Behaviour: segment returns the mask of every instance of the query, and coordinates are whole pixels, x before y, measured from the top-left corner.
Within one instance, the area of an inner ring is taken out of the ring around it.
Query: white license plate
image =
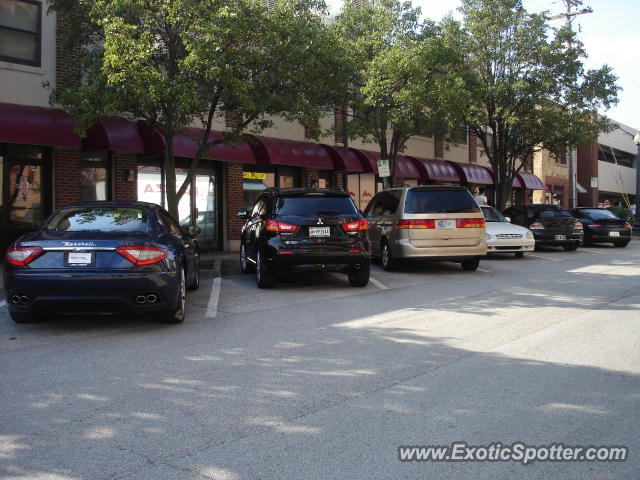
[[[72,265],[87,265],[92,263],[92,252],[69,252],[68,257],[68,263]]]
[[[619,237],[620,235],[620,233],[616,231],[610,231],[609,234],[609,236],[614,237]]]
[[[456,227],[456,222],[457,221],[448,219],[446,220],[436,220],[436,228],[439,229],[455,229]]]
[[[310,237],[329,237],[330,235],[330,227],[309,227],[309,233]]]
[[[566,240],[566,236],[564,235],[555,235],[555,240],[559,241],[563,241]]]

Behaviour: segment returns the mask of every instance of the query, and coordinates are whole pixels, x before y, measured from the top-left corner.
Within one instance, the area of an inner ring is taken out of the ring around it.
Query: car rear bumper
[[[614,231],[619,233],[619,236],[611,236],[609,231],[589,231],[585,232],[585,239],[592,242],[600,242],[604,243],[606,242],[627,241],[631,239],[631,230],[620,230],[618,231]]]
[[[6,301],[11,312],[40,315],[61,314],[106,314],[149,313],[165,311],[173,307],[177,298],[179,286],[178,278],[173,274],[166,272],[76,272],[72,273],[50,272],[33,272],[15,270],[5,273],[5,281]],[[27,299],[16,304],[16,295]],[[145,297],[144,302],[140,302],[140,295]]]
[[[409,239],[399,239],[391,245],[392,253],[396,258],[426,258],[436,260],[444,259],[449,260],[465,259],[484,256],[487,252],[487,245],[486,240],[482,239],[475,245],[465,246],[449,246],[427,247],[416,247],[411,244]]]
[[[346,253],[342,254],[330,253],[323,254],[316,252],[295,252],[291,254],[283,254],[277,253],[267,260],[267,264],[270,269],[277,272],[281,271],[306,269],[307,270],[342,270],[370,264],[370,257],[363,253]]]
[[[583,233],[573,233],[567,234],[555,233],[551,234],[545,233],[537,233],[533,230],[536,245],[553,245],[558,246],[565,245],[569,245],[577,243],[581,244],[583,240]],[[556,235],[564,235],[566,239],[562,240],[558,240]]]

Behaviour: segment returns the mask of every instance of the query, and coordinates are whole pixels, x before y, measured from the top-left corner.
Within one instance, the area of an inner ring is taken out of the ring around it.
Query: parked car
[[[524,205],[515,205],[508,208],[502,213],[510,218],[512,223],[528,228],[533,233],[536,245],[562,246],[567,251],[575,251],[583,242],[583,225],[573,217],[570,212],[557,205],[547,204],[526,204]]]
[[[278,273],[296,270],[331,270],[347,273],[351,286],[364,287],[368,283],[370,271],[370,248],[367,234],[368,226],[349,195],[343,191],[324,189],[288,189],[268,188],[260,195],[251,213],[241,208],[236,216],[246,221],[242,229],[240,251],[240,266],[243,273],[255,272],[257,285],[261,288],[271,288]]]
[[[18,323],[28,323],[50,314],[154,314],[159,320],[167,322],[183,322],[186,310],[186,289],[197,289],[199,284],[198,245],[193,236],[197,231],[186,232],[161,206],[142,202],[87,202],[66,206],[50,216],[37,231],[22,236],[7,249],[4,282],[10,316]]]
[[[578,219],[583,226],[584,232],[584,244],[603,243],[611,243],[616,247],[626,247],[629,243],[631,239],[631,225],[607,209],[592,207],[581,207],[570,210],[574,217]]]
[[[392,270],[399,259],[412,259],[449,260],[461,263],[462,269],[472,271],[478,268],[480,258],[486,254],[487,248],[484,217],[479,207],[469,192],[464,187],[448,185],[431,185],[425,186],[393,188],[376,194],[367,206],[364,213],[366,219],[369,223],[369,233],[373,255],[379,257],[385,270]]]
[[[532,232],[526,228],[510,223],[510,219],[505,217],[497,210],[490,206],[481,206],[485,220],[487,243],[487,253],[506,253],[510,252],[515,253],[516,258],[523,258],[525,251],[533,251],[535,247],[535,240]]]

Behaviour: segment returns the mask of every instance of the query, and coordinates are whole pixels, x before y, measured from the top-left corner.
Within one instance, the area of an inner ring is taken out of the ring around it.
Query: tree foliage
[[[166,141],[164,161],[168,210],[177,218],[179,200],[186,191],[200,159],[216,143],[242,141],[241,133],[247,129],[257,133],[269,125],[274,115],[302,121],[318,117],[322,109],[332,105],[334,92],[340,91],[344,70],[329,29],[323,21],[324,4],[313,0],[278,0],[272,9],[255,0],[56,0],[52,7],[75,22],[68,37],[70,43],[82,45],[82,84],[53,91],[53,101],[66,107],[74,117],[79,130],[83,131],[103,116],[125,113],[147,121],[162,132]],[[199,147],[183,185],[176,186],[175,164],[172,139],[193,124],[202,124],[203,132],[197,139]],[[209,135],[215,120],[223,118],[229,112],[237,121],[235,127],[212,142]]]
[[[462,25],[449,18],[443,22],[443,40],[453,48],[462,49],[466,54],[458,70],[461,83],[455,91],[449,92],[448,97],[457,97],[459,122],[467,124],[470,131],[478,137],[487,154],[493,168],[496,193],[496,206],[501,209],[510,197],[513,179],[528,158],[541,147],[559,156],[569,148],[594,140],[599,132],[610,128],[607,120],[595,114],[598,110],[608,108],[617,101],[617,87],[611,69],[606,65],[597,70],[586,70],[583,64],[587,52],[568,25],[551,31],[546,12],[532,15],[524,9],[520,0],[464,0],[461,9],[463,20]]]

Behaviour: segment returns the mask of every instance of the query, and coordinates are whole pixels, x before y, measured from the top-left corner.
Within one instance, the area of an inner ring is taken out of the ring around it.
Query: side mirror
[[[240,219],[245,219],[249,218],[249,215],[246,209],[238,209],[236,217]]]
[[[511,218],[507,216],[505,218],[508,223],[511,223]]]
[[[200,234],[201,232],[201,228],[197,226],[190,225],[187,230],[189,235],[194,236],[196,236]]]

